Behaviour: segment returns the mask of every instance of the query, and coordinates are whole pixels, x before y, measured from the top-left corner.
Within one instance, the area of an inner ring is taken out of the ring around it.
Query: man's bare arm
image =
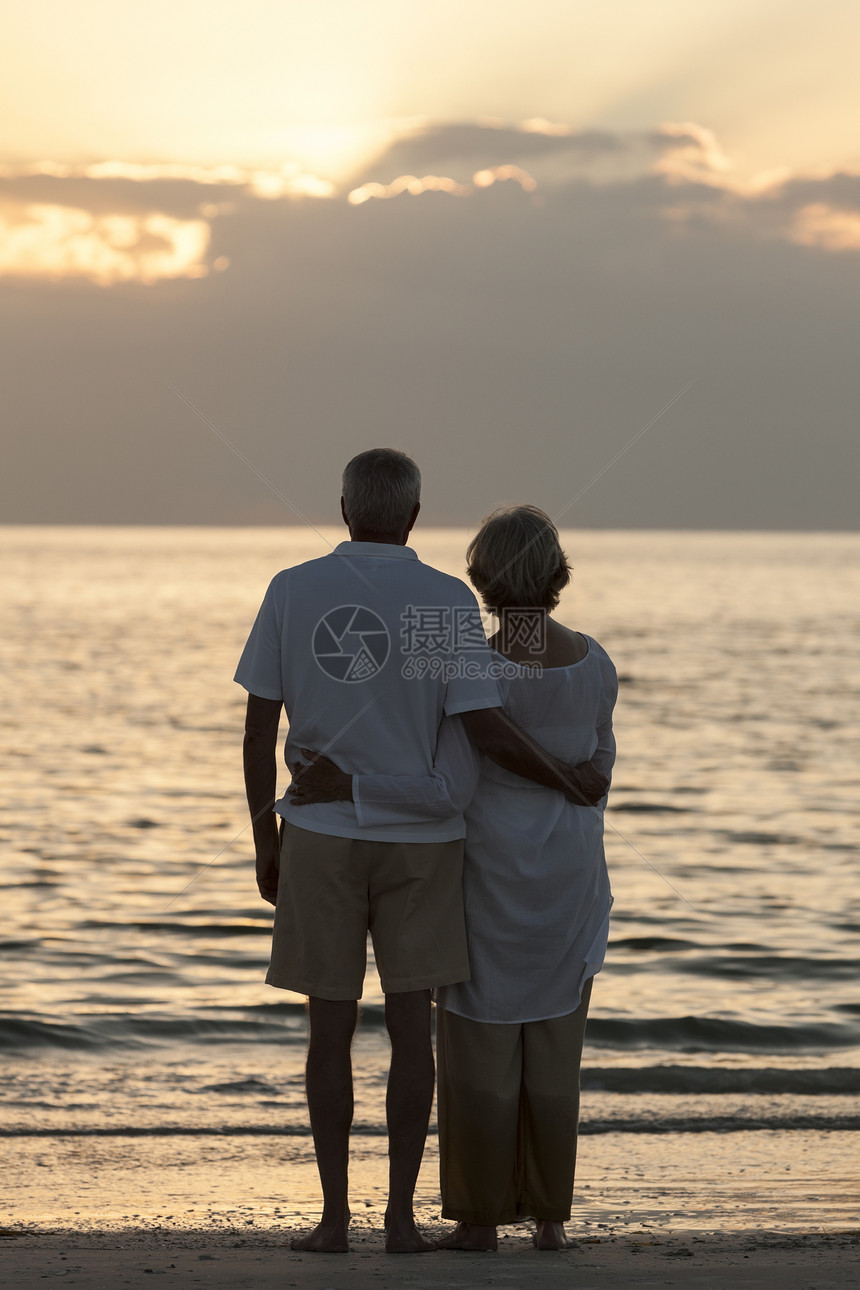
[[[277,894],[279,851],[277,820],[272,809],[276,796],[277,770],[276,756],[278,728],[282,703],[249,694],[247,703],[243,752],[244,775],[247,800],[252,820],[256,859],[256,875],[258,888],[263,899],[274,905]]]
[[[460,714],[470,737],[479,749],[494,762],[515,774],[551,788],[561,790],[569,800],[578,804],[593,805],[603,797],[610,781],[587,761],[573,767],[553,756],[538,744],[499,707],[465,712]]]

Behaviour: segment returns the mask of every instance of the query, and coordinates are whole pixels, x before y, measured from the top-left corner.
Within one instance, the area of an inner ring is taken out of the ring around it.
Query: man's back
[[[283,701],[290,723],[285,755],[289,764],[300,760],[302,746],[323,751],[350,774],[427,774],[431,770],[441,715],[499,705],[497,685],[489,677],[489,659],[476,600],[464,582],[422,563],[409,546],[345,541],[332,554],[283,571],[273,579],[236,673],[236,680],[259,697]],[[278,812],[300,827],[337,836],[408,841],[434,841],[462,836],[462,820],[418,821],[411,828],[400,824],[363,829],[351,801],[298,808],[287,798],[278,803]]]

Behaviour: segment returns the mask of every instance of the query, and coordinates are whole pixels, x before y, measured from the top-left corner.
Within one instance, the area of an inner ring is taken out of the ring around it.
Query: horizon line
[[[20,520],[6,521],[0,518],[0,530],[49,528],[112,529],[170,529],[305,530],[306,526],[299,523],[248,522],[227,520],[220,522],[182,521],[44,520]],[[860,524],[852,528],[841,526],[824,528],[812,525],[790,528],[779,525],[761,525],[753,527],[741,524],[723,526],[680,524],[670,526],[655,524],[591,524],[584,525],[558,525],[560,531],[573,530],[584,532],[716,533],[856,535],[860,534]],[[416,531],[473,529],[482,522],[478,519],[470,521],[422,523]],[[344,529],[342,521],[313,520],[321,527],[331,530]]]

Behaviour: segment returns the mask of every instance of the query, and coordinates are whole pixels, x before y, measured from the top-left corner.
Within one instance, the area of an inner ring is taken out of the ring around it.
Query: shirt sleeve
[[[467,587],[463,585],[461,602],[453,607],[453,648],[450,661],[444,706],[445,715],[452,716],[464,712],[501,706],[501,699],[494,671],[495,664],[487,643],[477,601]]]
[[[282,576],[278,575],[270,583],[236,669],[234,680],[252,694],[265,699],[283,700],[281,641],[284,597]]]
[[[479,777],[480,755],[472,743],[460,717],[442,718],[432,772],[425,776],[353,775],[353,794],[358,824],[363,827],[375,827],[386,824],[410,824],[418,821],[450,818],[461,814],[474,794]]]

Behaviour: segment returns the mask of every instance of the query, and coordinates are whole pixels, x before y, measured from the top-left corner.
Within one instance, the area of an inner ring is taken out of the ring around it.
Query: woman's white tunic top
[[[467,797],[464,894],[472,978],[438,990],[438,1005],[463,1016],[483,1022],[518,1023],[562,1016],[578,1008],[585,982],[600,970],[605,956],[612,899],[603,846],[603,800],[596,808],[572,804],[562,793],[514,775],[474,751],[458,717],[443,721],[432,778],[405,776],[357,776],[353,780],[358,815],[371,822],[377,810],[390,820],[397,806],[455,813]],[[608,776],[616,759],[611,717],[617,695],[617,676],[610,658],[597,642],[587,637],[588,652],[577,664],[534,672],[496,656],[510,679],[499,681],[505,712],[553,755],[572,765],[589,759]]]

